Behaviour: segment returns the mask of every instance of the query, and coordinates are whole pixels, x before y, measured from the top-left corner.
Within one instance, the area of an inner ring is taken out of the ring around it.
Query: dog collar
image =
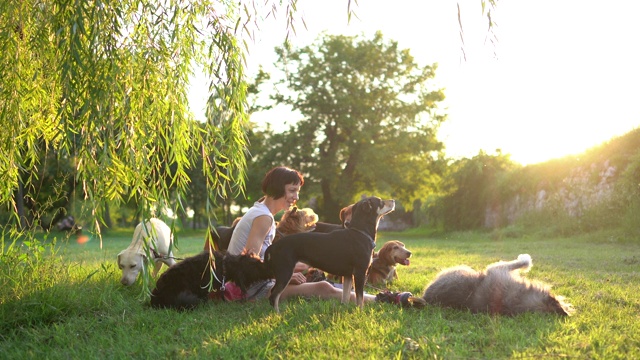
[[[371,235],[359,229],[355,228],[349,228],[349,230],[353,230],[358,232],[362,234],[367,237],[370,241],[374,249],[376,245],[375,240]]]

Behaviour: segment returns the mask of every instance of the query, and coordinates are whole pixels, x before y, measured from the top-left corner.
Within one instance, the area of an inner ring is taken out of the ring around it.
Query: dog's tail
[[[524,272],[528,272],[531,268],[533,264],[532,263],[532,259],[530,255],[528,254],[520,254],[517,259],[509,262],[507,262],[509,271],[513,271],[519,269]]]
[[[528,254],[520,254],[517,259],[517,263],[521,264],[518,268],[522,269],[523,272],[527,272],[531,269],[533,265],[531,256]]]
[[[487,267],[487,271],[493,272],[498,271],[506,271],[510,272],[516,270],[521,270],[525,272],[529,271],[533,265],[531,257],[529,254],[520,254],[516,260],[508,261],[509,262],[502,261],[492,264]]]

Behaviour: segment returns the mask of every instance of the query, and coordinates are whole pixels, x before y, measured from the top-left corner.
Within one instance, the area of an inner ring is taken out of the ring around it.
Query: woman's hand
[[[306,282],[306,277],[302,273],[298,272],[295,273],[294,272],[289,282],[289,284],[294,285],[298,285]]]

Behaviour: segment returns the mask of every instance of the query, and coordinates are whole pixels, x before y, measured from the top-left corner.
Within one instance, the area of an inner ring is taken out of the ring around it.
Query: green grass
[[[126,288],[119,284],[120,273],[115,262],[116,254],[129,244],[132,230],[106,234],[101,249],[96,238],[81,246],[72,240],[58,239],[54,256],[39,254],[41,261],[18,259],[8,251],[1,257],[0,358],[94,359],[151,358],[306,358],[424,359],[429,358],[542,358],[555,357],[608,359],[640,357],[640,242],[620,242],[611,232],[565,238],[544,238],[534,235],[511,237],[493,233],[464,233],[429,235],[419,231],[380,234],[378,244],[394,239],[402,241],[414,252],[411,266],[398,268],[400,279],[392,285],[392,290],[404,290],[419,294],[440,269],[464,263],[480,270],[493,261],[514,259],[521,253],[530,253],[535,265],[527,277],[553,284],[553,292],[567,297],[577,310],[574,316],[565,319],[551,315],[527,314],[511,318],[429,307],[423,310],[403,309],[387,304],[367,304],[363,310],[334,301],[292,299],[281,304],[282,314],[276,314],[266,301],[251,303],[209,303],[190,312],[151,309],[141,297],[142,282]],[[183,257],[197,253],[202,248],[204,233],[179,232],[176,256]]]

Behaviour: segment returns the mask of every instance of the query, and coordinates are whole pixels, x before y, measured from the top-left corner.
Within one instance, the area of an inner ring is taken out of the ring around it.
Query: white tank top
[[[275,229],[276,231],[275,222],[273,216],[268,208],[264,203],[256,202],[241,219],[237,224],[234,230],[227,250],[229,254],[236,255],[241,254],[244,249],[245,249],[248,237],[254,220],[260,216],[270,216],[272,223],[271,229],[264,240],[259,254],[260,258],[264,260],[264,254],[268,246],[270,246],[275,235]]]

